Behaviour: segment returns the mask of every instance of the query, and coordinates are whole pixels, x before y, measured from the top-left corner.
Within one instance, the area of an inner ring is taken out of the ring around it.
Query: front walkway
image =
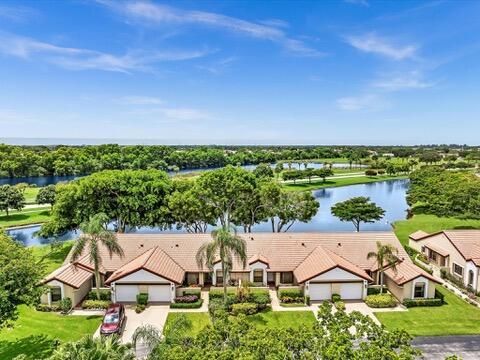
[[[350,313],[354,311],[357,311],[364,315],[368,316],[373,319],[376,324],[381,325],[380,321],[377,318],[374,313],[377,312],[390,312],[409,311],[405,306],[399,305],[393,308],[370,308],[365,302],[361,301],[345,301],[346,313]]]

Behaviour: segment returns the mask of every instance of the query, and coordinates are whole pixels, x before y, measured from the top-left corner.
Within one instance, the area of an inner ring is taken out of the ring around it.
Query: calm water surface
[[[406,218],[406,211],[408,207],[405,197],[409,182],[410,181],[406,180],[394,180],[318,190],[314,191],[313,194],[320,203],[320,209],[311,221],[307,223],[297,223],[288,231],[293,232],[328,231],[354,231],[353,225],[348,222],[342,222],[332,216],[330,212],[331,206],[340,201],[343,201],[356,196],[366,196],[383,208],[386,212],[384,218],[377,222],[370,224],[361,224],[361,230],[370,231],[386,231],[391,230],[391,225],[394,221]],[[36,246],[50,243],[53,239],[44,239],[35,236],[35,232],[39,230],[38,226],[13,230],[8,233],[27,246]],[[79,232],[70,232],[57,239],[63,241],[78,238]],[[270,231],[270,224],[266,223],[262,223],[254,227],[254,231]],[[134,231],[138,233],[160,233],[160,230],[153,228],[141,228]],[[178,232],[174,230],[170,232]]]

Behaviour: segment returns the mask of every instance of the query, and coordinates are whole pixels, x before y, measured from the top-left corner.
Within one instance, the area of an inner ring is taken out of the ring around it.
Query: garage
[[[171,294],[170,285],[168,284],[164,284],[160,285],[148,285],[149,302],[171,302]]]
[[[136,297],[139,291],[138,290],[138,286],[136,285],[125,285],[117,284],[115,288],[115,292],[116,302],[136,302]]]
[[[331,298],[332,293],[331,288],[331,283],[310,283],[309,288],[309,294],[311,301],[330,300]]]
[[[352,282],[350,283],[341,283],[340,286],[340,295],[343,300],[357,300],[362,299],[363,291],[363,282]]]

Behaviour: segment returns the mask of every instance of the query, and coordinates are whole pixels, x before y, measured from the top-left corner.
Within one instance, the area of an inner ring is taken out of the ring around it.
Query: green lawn
[[[427,336],[480,334],[480,309],[467,303],[449,291],[440,286],[436,286],[445,296],[446,304],[440,307],[421,307],[411,308],[406,312],[383,312],[375,314],[380,321],[389,329],[404,329],[414,336]]]
[[[7,328],[0,331],[0,359],[5,360],[13,359],[16,356],[23,353],[28,355],[28,359],[42,359],[50,355],[54,348],[55,339],[62,341],[71,341],[76,340],[86,335],[93,334],[101,322],[101,317],[95,316],[84,317],[82,316],[64,316],[53,313],[39,312],[31,308],[24,306],[19,306],[19,318],[11,329]]]
[[[402,220],[394,223],[394,227],[395,233],[403,245],[408,245],[408,236],[418,230],[422,230],[431,233],[443,230],[480,228],[480,220],[465,220],[453,218],[440,218],[433,215],[415,215],[414,217],[408,220]]]
[[[50,210],[46,209],[40,210],[36,210],[34,209],[10,214],[9,216],[3,215],[0,216],[0,227],[4,227],[6,228],[10,227],[27,225],[34,224],[44,223],[50,219]]]
[[[29,187],[25,189],[24,193],[25,199],[27,204],[35,204],[36,202],[36,197],[40,189],[40,187]]]
[[[190,325],[185,331],[185,335],[190,336],[195,336],[199,334],[207,325],[211,324],[209,313],[205,313],[183,312],[185,313],[179,312],[170,312],[167,318],[165,327],[169,326],[169,323],[173,322],[176,318],[182,315],[182,314],[186,316],[190,323]]]
[[[283,311],[285,312],[277,311],[267,311],[252,315],[247,317],[248,320],[255,325],[260,329],[265,328],[298,328],[304,325],[307,326],[311,326],[315,324],[316,320],[314,315],[312,311]]]
[[[374,177],[362,176],[354,177],[332,179],[328,179],[324,182],[321,180],[316,181],[312,181],[312,183],[286,184],[283,185],[287,191],[308,191],[315,190],[323,188],[327,188],[344,186],[376,182],[389,180],[400,179],[404,179],[408,177],[404,176],[378,176]]]
[[[38,260],[43,267],[43,271],[45,275],[47,275],[62,265],[67,255],[73,246],[74,241],[67,241],[60,244],[53,248],[48,245],[31,247],[33,254]]]

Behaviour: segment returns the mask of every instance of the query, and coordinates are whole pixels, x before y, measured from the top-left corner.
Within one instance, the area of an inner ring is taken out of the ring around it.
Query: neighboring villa
[[[224,281],[237,284],[241,281],[248,281],[258,286],[296,286],[302,288],[312,301],[326,300],[336,293],[346,300],[360,300],[366,298],[368,285],[379,284],[378,266],[374,259],[367,259],[367,253],[377,251],[377,242],[393,245],[398,251],[398,260],[395,271],[388,267],[385,273],[385,285],[401,301],[407,298],[433,298],[437,281],[431,275],[414,265],[394,234],[390,232],[320,233],[257,233],[240,235],[246,240],[248,260],[245,267],[236,260],[227,280],[223,278],[220,262],[215,263],[212,270],[197,264],[196,255],[201,245],[212,240],[210,234],[117,234],[118,241],[125,254],[123,258],[114,255],[110,257],[107,249],[101,248],[102,265],[101,270],[102,286],[110,287],[113,302],[135,302],[137,293],[148,293],[150,302],[173,302],[177,289],[183,286],[221,286]],[[93,267],[86,254],[70,264],[70,255],[66,258],[65,264],[45,278],[44,282],[51,290],[41,298],[43,303],[51,303],[65,297],[71,298],[74,305],[79,304],[94,285]]]
[[[443,231],[431,234],[421,231],[417,231],[409,236],[409,246],[424,254],[431,264],[436,267],[448,269],[450,273],[463,281],[464,285],[470,287],[476,291],[480,290],[480,230],[453,230],[449,231]]]

